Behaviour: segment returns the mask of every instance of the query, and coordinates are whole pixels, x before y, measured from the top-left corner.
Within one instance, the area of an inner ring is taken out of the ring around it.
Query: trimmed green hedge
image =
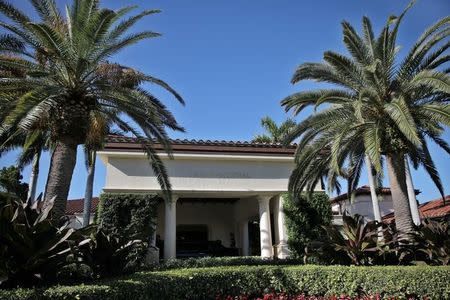
[[[213,299],[218,295],[238,295],[243,294],[260,295],[266,292],[277,291],[283,291],[289,293],[305,293],[311,295],[339,295],[344,294],[352,296],[367,294],[373,295],[379,293],[384,298],[391,296],[401,299],[406,299],[410,296],[422,297],[426,296],[432,299],[450,299],[450,267],[414,266],[403,267],[383,266],[372,267],[320,266],[309,265],[305,266],[249,266],[188,269],[153,272],[141,272],[121,278],[101,281],[94,285],[58,286],[42,289],[21,289],[9,291],[0,291],[0,299],[134,299]]]
[[[270,259],[262,258],[259,256],[238,256],[234,257],[205,257],[197,258],[177,259],[161,260],[160,264],[152,266],[148,269],[155,270],[165,270],[178,269],[199,268],[203,268],[227,266],[252,266],[259,265],[257,266],[268,265],[296,265],[303,264],[303,260],[297,259],[285,259],[281,260],[277,259]]]

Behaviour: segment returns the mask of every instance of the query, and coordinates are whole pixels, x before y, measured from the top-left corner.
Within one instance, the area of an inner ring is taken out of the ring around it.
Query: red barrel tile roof
[[[419,211],[421,218],[438,218],[448,216],[450,215],[450,195],[445,196],[445,204],[442,198],[435,199],[425,203],[419,204]],[[394,213],[391,213],[383,217],[383,221],[389,223],[394,220]]]
[[[286,147],[279,143],[263,143],[244,141],[209,140],[185,139],[172,139],[170,141],[173,152],[207,152],[258,153],[263,154],[267,153],[272,154],[294,155],[297,144],[292,144]],[[104,150],[123,151],[142,151],[141,141],[137,138],[118,135],[109,135],[106,140]],[[152,146],[157,150],[164,150],[161,144],[154,142]]]
[[[84,198],[80,199],[67,200],[66,211],[66,215],[70,215],[79,214],[83,213],[84,199]],[[99,198],[98,197],[94,197],[92,198],[91,209],[91,213],[95,212],[99,202]]]

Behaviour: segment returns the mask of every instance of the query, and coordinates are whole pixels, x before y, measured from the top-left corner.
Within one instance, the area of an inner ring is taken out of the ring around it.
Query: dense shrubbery
[[[48,217],[53,205],[53,201],[44,202],[39,199],[33,203],[30,200],[24,203],[12,194],[0,194],[0,286],[16,286],[19,284],[27,286],[37,284],[54,282],[61,268],[66,265],[69,258],[70,248],[68,242],[74,230],[67,227],[67,223],[56,227]]]
[[[366,222],[360,215],[350,216],[343,215],[343,227],[332,225],[323,227],[327,234],[322,239],[310,242],[307,247],[306,256],[313,257],[318,261],[327,264],[379,265],[403,265],[424,263],[432,265],[448,265],[450,261],[450,228],[448,223],[429,220],[425,220],[422,225],[416,227],[413,235],[410,240],[400,239],[393,224],[378,223],[374,221]]]
[[[159,265],[151,266],[151,270],[164,270],[177,269],[200,268],[212,267],[227,266],[248,266],[271,265],[298,265],[302,263],[302,260],[298,259],[285,259],[281,260],[277,259],[265,259],[258,256],[250,256],[246,257],[207,257],[199,258],[177,259],[173,259],[165,261],[162,261]]]
[[[286,224],[288,236],[288,241],[291,252],[296,257],[303,258],[306,246],[312,241],[322,237],[325,233],[321,226],[331,224],[332,214],[328,196],[323,192],[316,192],[310,195],[303,195],[296,197],[289,195],[285,196],[284,206],[284,210],[286,217]]]
[[[225,267],[174,270],[157,272],[140,272],[120,278],[100,281],[93,285],[56,286],[45,289],[23,289],[7,291],[0,291],[0,298],[9,299],[131,299],[214,299],[219,296],[229,295],[233,296],[246,295],[251,297],[260,296],[266,293],[282,292],[292,295],[304,294],[308,296],[318,296],[347,295],[351,297],[379,294],[382,299],[392,296],[398,299],[421,299],[426,296],[432,299],[450,299],[450,286],[448,282],[450,275],[450,267],[418,266],[357,267],[337,266],[309,266],[259,266]]]
[[[113,235],[128,237],[130,239],[137,239],[148,240],[152,235],[154,231],[154,220],[157,215],[157,206],[160,200],[156,195],[143,194],[121,193],[105,193],[100,196],[100,203],[98,207],[97,218],[97,222],[103,230]]]
[[[133,272],[142,265],[144,253],[146,253],[148,244],[138,239],[131,239],[117,234],[109,234],[103,229],[94,225],[78,230],[68,228],[68,220],[64,218],[60,220],[52,220],[49,216],[53,207],[53,200],[42,201],[39,197],[34,203],[30,200],[25,203],[13,194],[0,193],[0,286],[4,287],[48,285],[56,283],[69,283],[85,281]]]

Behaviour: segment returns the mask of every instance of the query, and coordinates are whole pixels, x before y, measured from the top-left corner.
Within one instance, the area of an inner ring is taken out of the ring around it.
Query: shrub
[[[18,284],[25,286],[53,282],[56,278],[61,267],[68,264],[67,257],[71,250],[69,243],[69,238],[73,234],[74,230],[67,227],[67,222],[58,227],[47,217],[53,206],[53,201],[42,201],[40,196],[33,204],[30,200],[25,203],[10,194],[0,194],[0,286],[17,286]]]
[[[258,256],[248,256],[246,257],[205,257],[199,258],[177,259],[172,259],[163,261],[158,265],[152,266],[151,269],[156,270],[184,269],[193,268],[217,267],[222,266],[244,266],[279,265],[297,265],[302,263],[302,260],[296,259],[285,259],[281,260],[275,259],[265,259]]]
[[[291,295],[302,294],[309,296],[321,296],[344,295],[351,297],[379,294],[380,298],[395,297],[399,299],[421,299],[425,297],[432,299],[450,299],[450,287],[448,283],[450,276],[450,267],[422,266],[355,267],[341,266],[308,266],[253,266],[188,269],[153,272],[141,272],[120,278],[100,281],[91,285],[61,286],[33,290],[23,289],[4,291],[0,291],[0,298],[9,299],[114,299],[214,299],[223,295],[238,296],[238,295],[259,296],[265,293],[276,293],[283,292]]]
[[[414,237],[415,244],[411,248],[417,252],[425,254],[424,260],[429,264],[436,265],[450,265],[450,226],[448,222],[444,221],[440,222],[431,220],[425,220],[423,224],[417,228]]]
[[[286,217],[286,224],[288,236],[288,241],[291,252],[296,257],[303,258],[305,252],[305,248],[311,241],[316,240],[323,236],[325,234],[321,226],[331,224],[332,216],[331,208],[328,196],[323,192],[315,192],[314,194],[308,195],[293,196],[288,194],[284,202],[284,210]]]
[[[73,276],[77,276],[81,279],[86,278],[85,273],[86,266],[90,270],[92,278],[103,278],[123,274],[132,273],[141,267],[143,262],[142,258],[145,254],[149,245],[141,240],[130,240],[124,237],[117,235],[109,235],[103,230],[95,225],[90,226],[77,230],[72,237],[75,242],[73,247],[76,252],[77,258],[77,263],[69,266]]]
[[[154,220],[157,215],[157,206],[160,200],[156,195],[143,194],[119,193],[105,193],[100,196],[100,202],[97,221],[102,229],[108,233],[114,235],[125,237],[129,239],[140,239],[146,241],[151,237],[154,231]]]

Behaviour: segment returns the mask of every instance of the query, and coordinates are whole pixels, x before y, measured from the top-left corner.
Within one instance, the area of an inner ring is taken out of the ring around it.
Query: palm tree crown
[[[261,126],[265,129],[267,133],[260,135],[256,135],[252,141],[262,143],[282,143],[285,138],[290,131],[295,127],[296,123],[291,119],[286,120],[278,126],[274,120],[267,116],[261,119]]]
[[[65,17],[58,9],[54,0],[30,1],[40,18],[38,23],[6,1],[0,0],[0,10],[11,22],[0,22],[0,26],[11,32],[1,37],[0,50],[10,52],[10,57],[4,56],[0,57],[0,69],[13,71],[10,76],[2,76],[0,83],[1,107],[2,113],[0,135],[12,135],[16,130],[29,131],[43,123],[47,123],[51,138],[55,145],[46,190],[45,197],[56,197],[55,211],[61,215],[64,209],[74,165],[77,145],[85,142],[89,130],[90,116],[96,114],[121,130],[132,134],[142,141],[143,147],[150,159],[152,167],[166,196],[170,196],[170,185],[165,168],[153,149],[151,141],[156,140],[170,152],[170,147],[166,129],[183,130],[173,116],[157,98],[139,85],[146,82],[159,85],[174,95],[177,100],[184,103],[180,95],[162,80],[134,70],[129,67],[108,63],[112,56],[125,48],[142,40],[159,36],[160,34],[150,31],[127,34],[128,30],[141,18],[160,12],[156,10],[146,10],[134,16],[124,19],[125,15],[132,11],[135,7],[126,7],[116,11],[100,8],[98,0],[73,0],[71,7],[66,7]],[[133,121],[128,123],[124,116]],[[119,75],[114,78],[110,73]]]
[[[336,179],[340,174],[348,179],[350,188],[356,188],[366,154],[378,174],[382,174],[384,161],[386,161],[393,198],[397,225],[400,231],[407,233],[413,230],[406,193],[404,157],[408,155],[416,169],[419,164],[423,165],[443,195],[443,188],[428,148],[427,139],[432,140],[450,154],[450,147],[440,136],[444,130],[444,126],[450,126],[450,107],[449,100],[450,86],[449,69],[442,67],[450,58],[445,52],[449,47],[450,17],[446,17],[438,21],[424,32],[403,59],[398,57],[399,48],[396,43],[400,23],[411,5],[399,17],[390,17],[379,35],[375,37],[370,20],[366,17],[363,18],[361,36],[347,21],[342,23],[344,43],[350,55],[348,56],[329,51],[324,53],[324,63],[304,63],[298,67],[292,79],[292,84],[305,80],[312,80],[334,84],[336,88],[304,91],[292,95],[283,100],[282,105],[287,109],[298,113],[308,106],[313,105],[317,107],[326,102],[325,108],[318,111],[299,123],[286,139],[286,143],[300,137],[296,158],[296,167],[290,179],[290,189],[296,191],[305,189],[312,190],[318,180],[327,175],[330,182],[336,183]]]

